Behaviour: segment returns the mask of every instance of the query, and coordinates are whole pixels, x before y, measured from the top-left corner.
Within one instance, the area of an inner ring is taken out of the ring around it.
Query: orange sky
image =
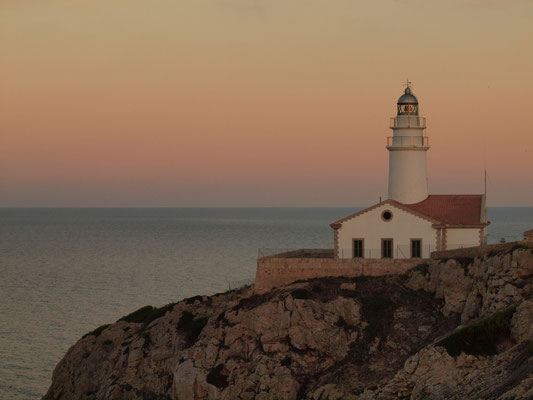
[[[368,206],[387,192],[388,153],[385,148],[389,120],[407,77],[413,82],[423,116],[427,117],[431,148],[428,154],[430,193],[482,193],[484,169],[489,169],[489,205],[533,205],[533,23],[532,1],[460,0],[455,1],[399,0],[366,1],[344,0],[77,0],[1,0],[0,7],[0,206]]]

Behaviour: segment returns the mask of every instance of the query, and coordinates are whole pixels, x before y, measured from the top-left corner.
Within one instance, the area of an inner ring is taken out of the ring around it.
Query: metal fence
[[[450,250],[464,248],[475,247],[479,247],[480,245],[479,243],[469,244],[449,244],[448,242],[446,250]]]
[[[291,248],[293,249],[285,248],[259,248],[258,251],[258,258],[266,257],[277,256],[281,258],[333,258],[334,256],[333,249],[315,249],[297,248],[299,249]]]
[[[228,282],[228,289],[231,290],[237,290],[245,288],[245,287],[253,285],[255,283],[255,279],[253,278],[248,278],[250,279],[245,279]]]
[[[363,251],[362,258],[412,258],[411,249],[411,245],[397,245],[392,247],[391,251],[388,255],[388,257],[385,257],[386,254],[383,249],[379,248],[364,248]],[[429,258],[432,251],[436,251],[436,247],[432,245],[422,245],[420,249],[420,254],[419,258]],[[339,248],[337,256],[340,258],[353,258],[355,254],[353,248]]]
[[[354,249],[353,248],[339,248],[336,255],[332,249],[317,249],[273,248],[262,248],[258,249],[258,258],[268,257],[291,258],[331,258],[335,257],[342,258],[354,258]],[[409,258],[413,258],[412,249],[410,244],[398,245],[393,246],[392,251],[387,258],[397,258],[402,259]],[[385,254],[381,248],[364,248],[362,258],[371,258],[369,259],[384,258]],[[420,248],[420,254],[419,258],[430,258],[431,253],[438,250],[435,245],[423,244]],[[479,243],[466,244],[447,244],[446,250],[450,250],[462,248],[477,247]]]
[[[407,245],[397,245],[393,247],[391,257],[386,258],[413,258],[411,251],[411,245],[405,244]],[[384,254],[383,249],[372,249],[364,248],[362,258],[384,258]],[[437,246],[427,244],[421,246],[419,258],[430,258],[432,252],[437,251]],[[354,248],[339,248],[338,250],[337,257],[342,258],[354,258]],[[446,250],[450,250],[462,248],[475,247],[480,245],[476,243],[474,244],[447,244]]]
[[[284,254],[294,252],[295,252],[299,249],[289,248],[259,248],[258,251],[258,258],[267,257],[280,254]]]

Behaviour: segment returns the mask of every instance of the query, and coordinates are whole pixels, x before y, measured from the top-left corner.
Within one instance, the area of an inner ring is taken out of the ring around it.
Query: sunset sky
[[[387,195],[389,120],[408,77],[419,100],[421,115],[427,117],[429,185],[431,193],[483,193],[483,169],[488,169],[489,206],[533,206],[533,1],[461,0],[453,1],[401,0],[0,0],[0,206],[366,206]]]

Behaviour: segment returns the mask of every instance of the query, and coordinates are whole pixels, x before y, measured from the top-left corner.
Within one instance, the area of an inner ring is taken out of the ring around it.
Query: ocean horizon
[[[259,249],[333,248],[333,235],[329,223],[357,211],[363,207],[174,207],[142,208],[132,207],[64,208],[0,208],[0,399],[36,399],[44,395],[50,383],[53,369],[67,350],[84,334],[103,324],[111,322],[145,305],[159,306],[197,295],[209,295],[226,290],[237,281],[252,281],[255,275],[255,262]],[[507,241],[521,240],[524,231],[533,228],[533,207],[489,207],[489,243],[497,243],[502,237]]]

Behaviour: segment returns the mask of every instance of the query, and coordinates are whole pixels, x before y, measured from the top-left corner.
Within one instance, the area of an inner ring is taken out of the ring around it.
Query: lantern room
[[[397,105],[398,115],[418,115],[418,101],[416,97],[412,94],[409,86],[407,86],[405,90],[403,95],[398,99]]]

